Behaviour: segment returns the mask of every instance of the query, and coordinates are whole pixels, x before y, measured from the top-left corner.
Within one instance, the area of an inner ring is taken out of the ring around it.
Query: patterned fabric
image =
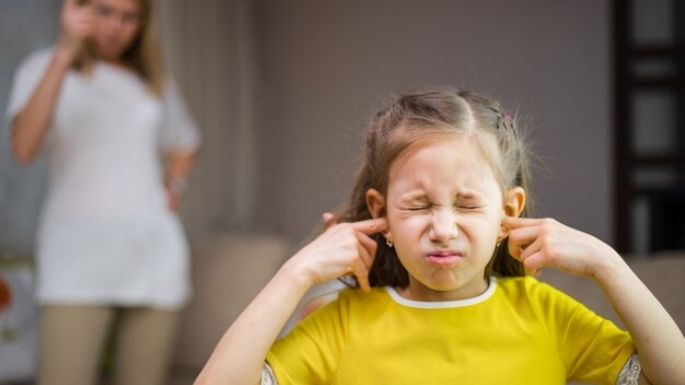
[[[641,367],[638,355],[634,353],[627,362],[620,373],[616,383],[616,385],[637,385],[640,375],[641,371]]]

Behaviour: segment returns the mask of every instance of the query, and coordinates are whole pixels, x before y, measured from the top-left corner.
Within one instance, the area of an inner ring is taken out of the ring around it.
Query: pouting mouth
[[[460,264],[464,258],[462,253],[454,252],[441,251],[439,252],[431,252],[425,256],[425,261],[429,264],[437,268],[444,269],[449,269],[454,268]]]
[[[463,253],[455,251],[447,250],[449,251],[435,251],[427,253],[427,257],[443,258],[448,257],[463,257]]]

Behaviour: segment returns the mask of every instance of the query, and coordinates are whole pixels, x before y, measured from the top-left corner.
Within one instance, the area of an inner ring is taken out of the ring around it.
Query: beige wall
[[[186,97],[190,108],[201,126],[204,138],[197,166],[191,181],[191,187],[182,211],[185,224],[190,237],[196,240],[203,240],[228,231],[243,232],[253,229],[254,186],[257,173],[253,102],[252,18],[248,0],[211,0],[192,2],[181,0],[164,0],[159,2],[160,29],[168,62]]]
[[[417,86],[449,84],[478,90],[500,98],[509,106],[517,107],[532,129],[537,151],[549,171],[537,170],[538,211],[610,240],[611,184],[610,111],[610,46],[609,1],[517,0],[462,1],[360,0],[332,1],[304,0],[256,0],[255,13],[257,48],[258,151],[260,159],[258,221],[297,239],[308,233],[322,212],[345,200],[356,157],[361,147],[364,122],[391,92],[399,93]]]

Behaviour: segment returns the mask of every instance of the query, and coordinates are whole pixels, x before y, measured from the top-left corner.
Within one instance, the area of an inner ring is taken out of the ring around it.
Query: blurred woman
[[[164,72],[153,33],[151,0],[65,0],[60,17],[61,32],[53,47],[32,53],[17,70],[8,108],[14,156],[22,165],[30,164],[43,147],[46,151],[49,174],[49,188],[40,223],[37,245],[38,280],[37,293],[40,309],[39,384],[96,384],[102,356],[111,329],[116,321],[115,356],[115,378],[117,384],[163,384],[170,356],[178,311],[189,295],[188,247],[177,212],[201,137],[173,82]]]

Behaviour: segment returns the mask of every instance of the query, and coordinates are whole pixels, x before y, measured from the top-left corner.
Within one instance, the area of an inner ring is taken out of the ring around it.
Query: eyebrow
[[[424,193],[418,193],[414,194],[411,194],[407,196],[399,197],[398,201],[401,203],[409,204],[414,203],[425,203],[430,201],[429,197]]]
[[[480,198],[480,195],[475,192],[471,191],[467,191],[463,192],[459,192],[457,195],[457,198],[462,199],[471,200]]]

